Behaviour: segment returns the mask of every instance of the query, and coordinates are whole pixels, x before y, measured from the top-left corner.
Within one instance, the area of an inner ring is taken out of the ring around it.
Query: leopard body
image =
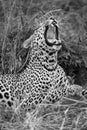
[[[46,28],[44,23],[42,26],[41,26],[34,32],[33,37],[31,43],[31,52],[30,56],[31,56],[29,63],[24,71],[19,74],[11,74],[1,75],[0,78],[0,93],[2,96],[0,100],[2,102],[4,102],[9,105],[8,101],[9,102],[11,102],[9,106],[18,107],[20,103],[21,108],[28,110],[28,111],[33,109],[39,104],[44,102],[45,101],[53,103],[60,100],[63,96],[67,96],[68,92],[67,90],[70,88],[70,83],[63,68],[58,64],[57,55],[58,55],[58,51],[61,45],[60,46],[58,39],[55,44],[51,46],[47,45],[46,42],[44,35],[45,30]],[[4,94],[7,92],[9,96],[8,97],[10,98],[5,98]],[[49,23],[52,24],[52,22]]]

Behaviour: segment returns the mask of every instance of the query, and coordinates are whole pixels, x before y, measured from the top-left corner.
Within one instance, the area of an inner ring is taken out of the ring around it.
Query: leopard
[[[70,83],[69,79],[64,70],[58,63],[58,53],[61,48],[62,48],[62,44],[60,38],[59,39],[58,24],[53,17],[50,17],[50,18],[41,24],[41,25],[28,40],[25,41],[25,46],[27,46],[27,48],[31,41],[31,58],[28,66],[27,67],[27,68],[23,74],[23,78],[20,79],[24,79],[24,75],[26,75],[25,78],[26,78],[25,80],[29,82],[24,86],[25,95],[26,95],[28,91],[28,96],[25,97],[29,97],[22,103],[21,107],[24,111],[25,107],[28,111],[35,109],[37,105],[45,102],[48,103],[54,103],[61,100],[63,97],[67,97],[68,95],[72,95],[76,94],[81,95],[82,89],[82,87],[77,85],[73,84]],[[52,35],[52,37],[50,37],[49,33],[51,33],[51,28],[53,33],[54,30],[54,32]],[[29,92],[30,90],[30,94]]]
[[[21,111],[23,110],[31,112],[33,110],[40,104],[46,102],[54,103],[58,101],[60,101],[61,98],[66,97],[70,94],[75,95],[73,94],[77,93],[81,94],[82,90],[82,87],[80,86],[74,87],[74,85],[72,84],[70,84],[68,77],[65,72],[63,68],[58,64],[58,53],[61,48],[62,48],[62,44],[59,36],[58,23],[54,18],[50,17],[50,18],[43,21],[42,22],[36,30],[35,30],[33,35],[28,39],[24,42],[25,47],[31,47],[30,60],[25,70],[19,74],[9,74],[1,75],[0,78],[0,103],[2,103],[6,104],[7,107],[12,107],[15,111],[19,110]]]

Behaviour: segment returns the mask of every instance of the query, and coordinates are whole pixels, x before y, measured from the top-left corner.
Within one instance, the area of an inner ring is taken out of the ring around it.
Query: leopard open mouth
[[[58,27],[56,23],[57,22],[50,20],[53,22],[50,23],[49,21],[49,24],[46,24],[45,29],[44,35],[45,41],[49,47],[50,46],[59,45],[60,44],[59,35]]]

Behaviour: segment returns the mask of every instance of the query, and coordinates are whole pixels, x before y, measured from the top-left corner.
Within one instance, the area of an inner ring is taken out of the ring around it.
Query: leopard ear
[[[31,35],[30,38],[26,39],[23,44],[23,48],[27,48],[26,49],[30,46],[31,46],[31,42],[33,41],[33,35]]]

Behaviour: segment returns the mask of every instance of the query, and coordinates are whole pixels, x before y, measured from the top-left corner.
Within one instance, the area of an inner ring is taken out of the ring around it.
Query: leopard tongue
[[[53,43],[55,41],[56,37],[55,35],[56,31],[54,26],[50,25],[49,24],[49,28],[47,32],[47,37],[48,41]]]

